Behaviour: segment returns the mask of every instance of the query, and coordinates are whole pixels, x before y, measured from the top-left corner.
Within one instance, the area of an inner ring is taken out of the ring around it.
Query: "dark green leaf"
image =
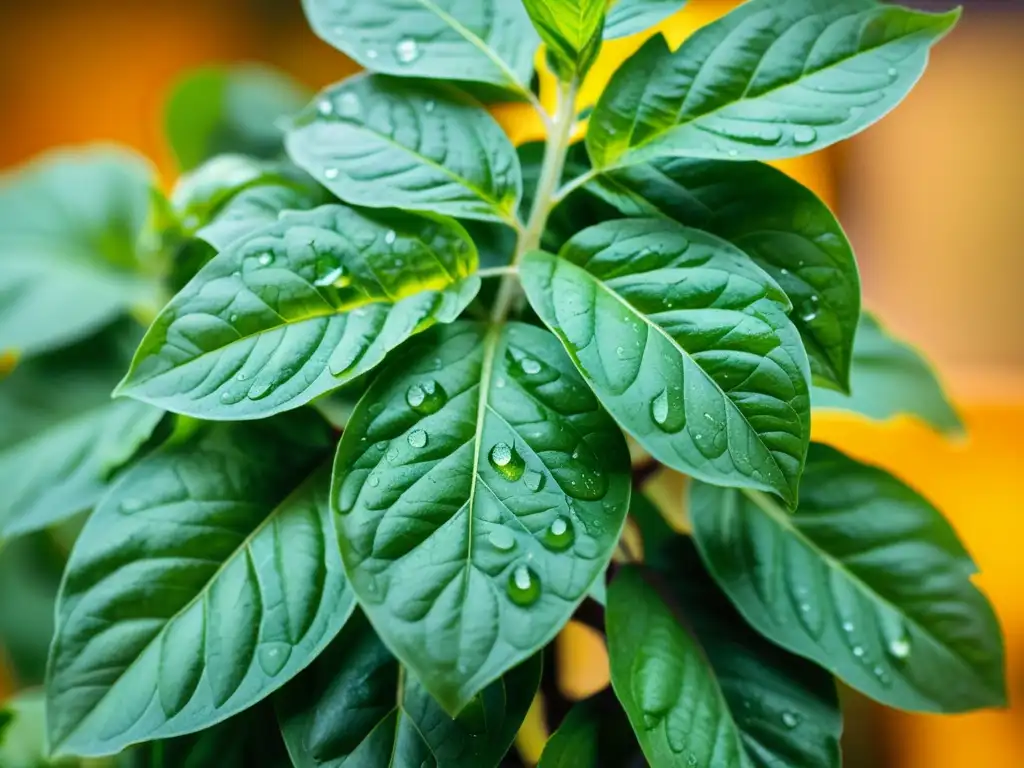
[[[333,498],[340,515],[342,557],[358,598],[385,643],[449,712],[458,713],[479,691],[550,641],[567,620],[609,560],[625,517],[629,496],[629,461],[625,441],[551,335],[536,327],[513,323],[497,328],[462,322],[433,330],[412,341],[380,375],[356,409],[343,436],[335,464]]]
[[[654,37],[617,71],[592,115],[586,142],[593,164],[600,168],[622,166],[666,156],[769,160],[806,154],[853,135],[877,121],[899,103],[922,74],[930,46],[946,34],[960,16],[958,10],[942,14],[930,14],[864,0],[823,3],[819,0],[752,0],[689,37],[674,54],[661,36]]]
[[[531,704],[540,680],[540,656],[532,657],[483,690],[454,721],[411,674],[402,668],[381,642],[364,616],[358,612],[315,663],[276,697],[280,723],[296,768],[340,768],[347,765],[365,768],[418,768],[426,764],[448,768],[490,768],[497,765],[508,749]]]
[[[956,410],[945,394],[933,370],[919,352],[906,343],[891,336],[871,314],[864,314],[861,318],[853,351],[851,393],[848,397],[836,392],[820,388],[812,389],[812,406],[823,409],[851,411],[879,420],[886,420],[901,414],[908,414],[919,418],[937,430],[948,433],[963,433],[964,426]]]
[[[165,308],[149,330],[118,393],[163,406],[169,410],[208,419],[254,419],[299,406],[346,383],[377,365],[392,348],[436,322],[452,322],[479,290],[476,251],[464,230],[452,220],[388,210],[371,211],[330,204],[308,212],[297,212],[238,241],[216,256]]]
[[[496,85],[521,98],[529,95],[534,56],[540,42],[521,3],[504,0],[395,0],[303,0],[303,6],[312,27],[319,36],[369,70],[399,76],[467,81]]]
[[[495,120],[475,101],[451,87],[389,77],[360,75],[325,89],[295,120],[286,138],[289,156],[345,202],[373,207],[403,207],[467,218],[513,222],[523,188],[516,150]]]
[[[976,568],[951,527],[926,500],[882,470],[857,463],[830,448],[814,444],[809,456],[798,510],[791,515],[763,493],[731,491],[695,483],[690,512],[697,544],[715,577],[752,626],[783,647],[819,663],[862,692],[890,706],[918,711],[957,712],[1004,703],[1003,650],[998,623],[988,602],[970,581]]]
[[[128,472],[94,512],[74,547],[60,595],[47,684],[50,743],[58,754],[109,755],[135,742],[195,733],[255,704],[304,668],[337,633],[354,604],[334,542],[337,536],[328,501],[329,480],[324,458],[328,445],[322,424],[313,414],[303,413],[254,424],[212,425],[195,440],[162,448]]]
[[[523,0],[524,5],[547,48],[548,59],[557,75],[564,81],[582,80],[596,59],[601,46],[606,0]]]
[[[551,736],[544,749],[538,768],[596,768],[598,764],[598,752],[599,722],[595,712],[593,703],[583,702],[575,705],[560,726]]]
[[[674,469],[723,485],[758,488],[778,493],[785,501],[794,503],[809,436],[808,364],[799,335],[784,313],[786,297],[774,281],[734,246],[712,235],[661,219],[612,221],[592,227],[572,238],[557,257],[538,252],[527,255],[522,264],[523,283],[533,308],[563,342],[577,366],[611,414],[655,457]]]
[[[604,31],[604,39],[615,39],[639,33],[661,22],[682,8],[687,0],[612,0],[607,15]]]
[[[91,334],[131,307],[148,302],[155,290],[137,275],[136,243],[148,215],[151,168],[136,155],[107,148],[54,152],[0,181],[0,354],[12,350],[24,356],[47,352]]]

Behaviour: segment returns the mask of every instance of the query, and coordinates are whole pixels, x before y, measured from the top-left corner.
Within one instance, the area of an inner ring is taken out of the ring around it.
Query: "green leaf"
[[[864,0],[824,3],[819,0],[752,0],[689,37],[674,54],[660,35],[651,39],[615,73],[591,117],[586,146],[596,168],[630,165],[666,155],[731,159],[779,159],[813,152],[860,132],[898,105],[923,72],[930,47],[947,33],[959,18],[959,10],[941,14],[930,14]]]
[[[492,84],[520,98],[529,97],[534,58],[539,40],[521,3],[504,0],[404,0],[303,0],[303,7],[316,34],[369,70],[399,76],[453,80]]]
[[[151,169],[143,160],[122,150],[95,147],[85,150],[53,152],[0,181],[0,354],[13,350],[24,356],[47,352],[88,336],[131,307],[149,301],[155,290],[137,275],[136,242],[148,215]]]
[[[572,708],[559,727],[550,737],[543,752],[537,768],[596,768],[598,761],[599,722],[594,711],[595,705],[591,702],[580,702]]]
[[[181,169],[190,170],[218,154],[237,153],[270,160],[281,155],[283,137],[277,121],[299,110],[308,97],[306,90],[285,74],[261,65],[245,64],[229,68],[207,68],[192,72],[175,85],[166,106],[164,118],[166,134],[172,151]]]
[[[661,22],[681,9],[687,0],[612,0],[608,11],[604,29],[604,39],[615,39],[639,33]]]
[[[274,182],[247,187],[231,197],[212,217],[208,223],[196,230],[195,236],[211,245],[218,251],[224,250],[237,240],[277,221],[285,213],[292,211],[307,211],[328,202],[329,197],[323,189],[316,186],[311,182],[307,185],[283,182]]]
[[[646,757],[653,767],[686,765],[703,768],[774,768],[778,766],[840,766],[838,742],[842,728],[835,688],[828,674],[780,650],[746,627],[695,562],[691,546],[676,552],[677,574],[685,574],[686,580],[673,579],[673,596],[687,628],[635,568],[622,571],[609,588],[607,625],[612,684],[633,726]]]
[[[731,491],[698,484],[692,489],[690,514],[700,552],[716,579],[751,624],[772,641],[831,670],[851,686],[889,706],[915,711],[954,712],[1004,704],[1003,649],[997,619],[986,599],[970,580],[976,568],[951,527],[925,499],[884,471],[858,463],[825,446],[813,445],[805,472],[799,509],[791,515],[762,493]]]
[[[582,80],[596,59],[601,46],[606,0],[522,0],[524,5],[547,48],[548,59],[557,75],[564,81]]]
[[[329,447],[323,425],[314,414],[304,413],[253,424],[211,425],[193,441],[162,448],[128,472],[94,512],[72,551],[58,603],[56,637],[52,646],[47,685],[50,744],[57,754],[109,755],[133,743],[199,731],[249,707],[286,682],[315,658],[343,625],[354,604],[334,543],[337,535],[328,502],[329,480],[324,454]]]
[[[483,688],[553,639],[609,560],[625,518],[630,486],[628,453],[623,438],[552,337],[541,329],[514,322],[498,328],[462,322],[434,329],[409,343],[371,386],[348,423],[336,459],[332,498],[340,514],[342,557],[357,597],[384,642],[449,713],[457,713]]]
[[[520,168],[515,149],[496,121],[475,101],[451,87],[383,76],[357,76],[325,89],[295,120],[286,137],[289,156],[345,202],[372,207],[404,207],[466,218],[513,222],[522,192]]]
[[[132,367],[116,392],[181,413],[208,419],[252,419],[297,407],[348,382],[377,365],[388,352],[410,336],[438,322],[452,322],[479,291],[476,250],[465,231],[453,220],[389,210],[358,210],[330,204],[308,212],[290,213],[280,221],[237,241],[216,256],[161,312],[139,347]]]
[[[378,638],[362,613],[356,613],[331,645],[306,672],[277,695],[276,702],[284,736],[295,768],[339,768],[346,765],[367,768],[420,768],[423,764],[452,768],[486,768],[497,766],[510,746],[534,698],[540,679],[540,656],[534,656],[483,690],[455,720],[441,708],[415,678],[401,667]]]
[[[812,406],[819,409],[852,411],[877,420],[886,420],[901,414],[913,415],[943,433],[963,433],[964,426],[954,406],[947,397],[933,370],[919,352],[906,343],[890,335],[874,316],[865,313],[861,318],[853,351],[852,382],[850,397],[818,387],[812,390]]]
[[[153,431],[164,413],[146,404],[127,401],[111,401],[109,394],[130,358],[130,345],[138,336],[126,324],[112,328],[73,347],[26,361],[0,382],[0,485],[0,541],[47,527],[92,507],[106,490],[110,477],[134,456]]]
[[[776,283],[734,246],[710,234],[663,220],[618,220],[592,227],[574,237],[556,257],[536,251],[522,261],[522,278],[529,300],[544,322],[559,336],[580,371],[617,422],[664,464],[710,482],[769,490],[794,503],[809,438],[808,364],[799,335],[784,313],[786,298]]]
[[[45,713],[42,692],[28,691],[20,694],[5,702],[0,710],[0,765],[4,768],[43,768],[47,766],[61,765],[68,766],[67,762],[54,763],[45,758]]]
[[[680,158],[662,158],[646,163],[602,173],[586,188],[628,216],[662,216],[715,234],[737,245],[778,282],[795,307],[791,319],[801,333],[816,383],[848,391],[850,367],[860,307],[860,281],[852,247],[833,213],[809,190],[777,169],[763,164]]]

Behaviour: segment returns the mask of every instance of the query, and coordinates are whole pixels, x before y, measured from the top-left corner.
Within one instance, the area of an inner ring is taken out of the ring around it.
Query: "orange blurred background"
[[[856,139],[828,152],[782,165],[837,208],[860,258],[866,305],[877,311],[894,332],[917,343],[936,362],[966,419],[968,438],[952,443],[909,419],[878,425],[853,417],[817,417],[814,436],[888,468],[918,488],[950,516],[983,570],[980,583],[997,606],[1008,640],[1010,693],[1015,709],[943,718],[890,713],[858,700],[851,701],[847,724],[846,765],[898,768],[1024,767],[1024,569],[1020,552],[1024,538],[1024,509],[1017,484],[1024,474],[1024,313],[1021,309],[1024,262],[1019,253],[1019,190],[1024,187],[1024,88],[1024,4],[1009,1],[969,4],[961,24],[937,49],[923,82],[894,114]],[[161,107],[171,84],[191,67],[256,60],[280,67],[315,88],[354,72],[352,63],[311,35],[296,0],[67,0],[55,3],[5,3],[0,8],[0,169],[10,168],[55,145],[111,140],[134,147],[154,160],[168,186],[176,171],[161,135]],[[735,4],[730,0],[691,0],[688,7],[660,27],[673,45]],[[618,63],[642,42],[635,38],[609,44],[582,95],[592,99]],[[536,137],[538,125],[522,107],[500,107],[496,114],[517,141]],[[575,675],[601,680],[602,660],[573,653]]]

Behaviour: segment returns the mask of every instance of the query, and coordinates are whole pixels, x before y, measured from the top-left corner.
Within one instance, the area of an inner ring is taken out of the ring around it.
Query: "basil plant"
[[[857,263],[840,223],[816,195],[767,163],[818,151],[867,128],[905,98],[960,12],[927,13],[869,0],[751,0],[674,47],[656,33],[620,66],[591,110],[578,92],[606,40],[639,33],[677,11],[682,0],[304,0],[304,12],[315,33],[366,69],[313,95],[280,75],[254,67],[196,75],[173,95],[166,124],[184,173],[168,197],[157,192],[149,165],[123,150],[100,148],[54,153],[5,180],[0,195],[0,413],[0,561],[24,539],[61,527],[72,544],[58,589],[44,692],[17,698],[4,719],[0,756],[46,725],[38,761],[105,757],[107,766],[487,767],[518,759],[513,744],[535,699],[555,713],[558,688],[541,683],[545,649],[575,615],[606,636],[612,688],[550,721],[542,766],[839,767],[838,681],[891,708],[950,714],[1005,703],[1004,656],[996,615],[972,580],[977,569],[952,528],[926,499],[891,474],[809,439],[816,408],[847,409],[878,419],[908,413],[947,433],[962,426],[924,359],[862,311]],[[687,476],[685,525],[669,525],[639,488],[658,466]],[[536,110],[547,140],[516,148],[482,103],[516,100]]]

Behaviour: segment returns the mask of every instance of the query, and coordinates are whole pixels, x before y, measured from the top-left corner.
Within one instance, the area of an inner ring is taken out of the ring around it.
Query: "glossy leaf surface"
[[[452,220],[393,211],[362,211],[331,204],[308,212],[297,212],[238,241],[217,256],[167,305],[150,328],[118,393],[205,419],[252,419],[293,408],[342,385],[377,365],[392,348],[434,323],[453,321],[478,291],[480,279],[468,276],[476,269],[476,250],[464,230]]]
[[[547,49],[548,60],[559,77],[565,81],[583,78],[596,58],[600,49],[604,20],[606,0],[522,0]]]
[[[874,123],[899,103],[922,74],[930,47],[954,26],[960,11],[934,15],[867,0],[822,3],[818,0],[751,0],[689,37],[674,54],[661,36],[654,37],[616,72],[595,109],[587,136],[587,147],[594,165],[602,168],[633,164],[657,157],[680,156],[732,159],[780,159],[814,152],[854,134]]]
[[[478,692],[552,639],[607,564],[626,515],[630,485],[628,453],[623,438],[550,333],[516,322],[497,328],[462,322],[433,330],[412,341],[375,381],[348,423],[336,458],[333,497],[340,516],[342,557],[357,596],[383,641],[450,713],[458,713]]]
[[[667,221],[650,219],[607,222],[585,230],[564,246],[559,257],[537,252],[523,259],[523,283],[531,303],[545,323],[560,337],[580,371],[616,420],[654,456],[674,469],[720,484],[765,489],[793,502],[809,438],[808,366],[799,335],[783,311],[786,299],[778,285],[743,253],[717,237]]]
[[[533,657],[485,688],[454,721],[410,674],[398,664],[361,613],[356,612],[338,637],[309,669],[276,696],[280,722],[295,768],[420,768],[423,764],[453,768],[494,768],[511,745],[537,690],[540,676],[540,656]]]
[[[977,569],[950,526],[926,500],[883,470],[857,463],[829,447],[812,445],[798,509],[791,515],[767,496],[695,485],[691,494],[691,519],[702,556],[723,588],[753,627],[783,647],[817,662],[863,693],[887,705],[903,709],[934,712],[956,712],[1004,703],[1003,648],[997,620],[987,600],[970,581]]]
[[[196,440],[160,449],[128,472],[94,512],[74,547],[58,603],[58,625],[48,672],[48,723],[51,745],[58,753],[111,754],[134,742],[181,735],[203,729],[255,704],[304,668],[339,631],[354,604],[335,545],[337,535],[328,502],[327,435],[317,417],[305,412],[258,424],[211,425]]]
[[[207,223],[195,232],[196,236],[213,246],[218,251],[224,250],[237,240],[277,221],[285,213],[292,211],[306,211],[328,202],[328,195],[317,187],[275,182],[247,187],[234,195],[220,207]]]
[[[556,731],[551,735],[543,751],[538,768],[595,768],[598,764],[598,754],[599,722],[592,703],[583,702],[575,704]]]
[[[687,0],[613,0],[608,11],[604,31],[604,39],[615,39],[639,33],[659,23],[682,8]]]

